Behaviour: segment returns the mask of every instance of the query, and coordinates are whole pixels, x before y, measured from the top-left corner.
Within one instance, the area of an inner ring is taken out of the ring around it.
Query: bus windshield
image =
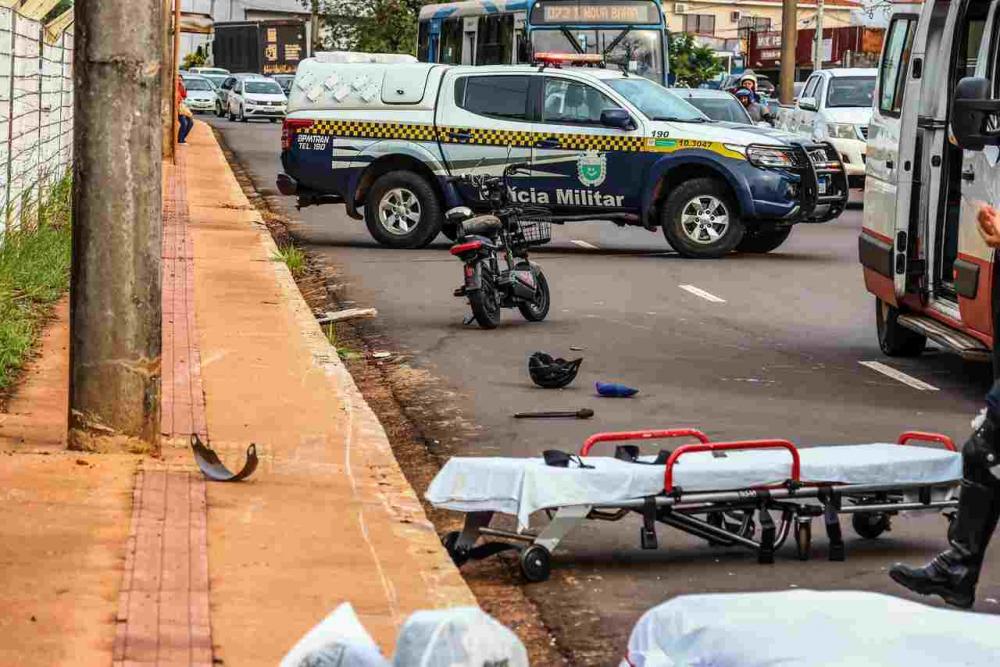
[[[544,52],[602,54],[609,66],[627,66],[629,71],[656,82],[664,82],[661,30],[644,28],[584,29],[563,27],[559,28],[537,28],[531,31],[531,43],[535,53]]]

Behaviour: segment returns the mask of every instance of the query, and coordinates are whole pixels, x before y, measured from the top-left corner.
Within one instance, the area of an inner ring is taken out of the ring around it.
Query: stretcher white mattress
[[[768,593],[692,595],[678,597],[647,612],[634,627],[628,645],[628,657],[620,667],[672,667],[702,665],[717,667],[794,667],[946,667],[995,665],[1000,652],[1000,617],[936,608],[881,594],[863,592],[794,590]]]
[[[493,511],[517,516],[520,528],[527,527],[530,514],[541,509],[578,505],[612,505],[618,502],[656,495],[663,491],[665,466],[635,464],[608,457],[587,457],[583,460],[595,469],[548,467],[542,458],[452,457],[434,479],[426,492],[426,498],[435,506],[464,512]],[[942,449],[877,443],[863,445],[825,446],[800,449],[801,481],[817,483],[910,485],[951,483],[961,478],[961,454]],[[739,450],[726,452],[725,458],[716,458],[710,451],[683,455],[674,465],[673,482],[686,492],[736,490],[784,482],[790,477],[791,454],[784,450]]]

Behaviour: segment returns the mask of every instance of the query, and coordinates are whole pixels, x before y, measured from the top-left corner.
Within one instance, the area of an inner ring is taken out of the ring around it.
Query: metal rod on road
[[[797,29],[797,9],[796,0],[783,0],[782,12],[781,51],[779,86],[780,100],[781,104],[788,105],[792,104],[794,95],[795,68]]]
[[[160,406],[162,191],[161,77],[168,76],[163,63],[163,0],[132,0],[125,2],[77,0],[75,8],[76,46],[74,53],[75,95],[72,256],[70,319],[69,447],[75,449],[119,450],[158,446]]]

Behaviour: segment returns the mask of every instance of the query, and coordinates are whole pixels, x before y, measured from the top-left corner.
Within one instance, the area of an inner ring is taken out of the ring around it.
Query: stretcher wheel
[[[457,567],[461,567],[468,559],[467,554],[457,549],[457,543],[461,533],[460,531],[451,531],[442,537],[442,544]]]
[[[811,521],[796,521],[795,538],[796,542],[797,556],[800,561],[804,561],[809,560],[811,547]]]
[[[855,532],[860,536],[866,539],[876,539],[884,532],[888,530],[890,526],[890,518],[886,513],[872,512],[859,512],[852,515],[852,526]]]
[[[540,545],[531,545],[522,551],[520,557],[520,564],[521,570],[526,580],[533,583],[542,582],[549,578],[551,569],[550,556],[550,552],[544,547]]]

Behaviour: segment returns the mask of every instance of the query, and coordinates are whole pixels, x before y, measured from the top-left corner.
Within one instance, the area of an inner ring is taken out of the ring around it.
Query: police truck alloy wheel
[[[879,344],[882,352],[891,357],[917,357],[924,351],[927,341],[926,337],[904,327],[898,323],[899,311],[894,307],[877,298],[875,302],[876,314],[876,325]]]
[[[410,171],[393,171],[380,176],[368,191],[365,202],[365,221],[371,235],[380,244],[395,248],[419,248],[427,245],[440,233],[442,222],[442,210],[435,190],[424,178]]]
[[[521,570],[526,580],[532,583],[542,582],[549,578],[551,569],[550,556],[549,550],[540,545],[531,545],[522,551],[520,557],[520,562]]]
[[[682,183],[667,194],[661,213],[664,235],[674,250],[683,256],[693,258],[717,258],[729,253],[740,243],[744,235],[744,226],[725,186],[713,178],[696,178]]]
[[[778,248],[786,241],[793,227],[790,226],[781,228],[765,230],[757,229],[747,229],[743,238],[736,248],[737,252],[752,253],[768,253]]]
[[[535,267],[534,273],[537,285],[536,289],[535,298],[530,302],[518,302],[518,308],[524,318],[529,321],[536,322],[543,321],[547,315],[550,307],[550,293],[546,278],[540,268]]]

